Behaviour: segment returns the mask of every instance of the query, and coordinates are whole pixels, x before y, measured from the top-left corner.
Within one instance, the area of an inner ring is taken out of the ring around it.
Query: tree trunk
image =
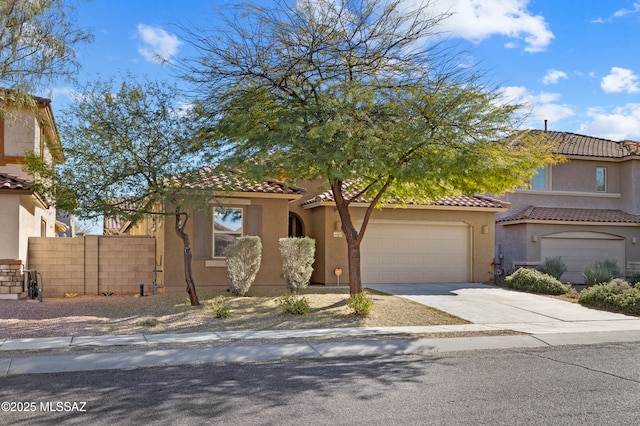
[[[361,274],[360,243],[361,239],[352,221],[349,209],[349,204],[344,198],[342,192],[342,181],[334,181],[332,185],[332,190],[334,194],[334,198],[339,215],[341,219],[341,228],[346,238],[348,246],[348,258],[349,278],[350,294],[353,295],[363,292]]]
[[[188,295],[192,306],[196,306],[200,304],[196,291],[195,284],[192,275],[192,254],[189,237],[184,231],[188,220],[188,213],[176,211],[176,221],[175,228],[176,232],[183,242],[184,246],[184,265],[186,286],[186,291]],[[185,220],[182,220],[183,216]]]
[[[339,179],[334,180],[331,187],[337,210],[341,219],[341,228],[346,238],[348,246],[349,282],[351,295],[360,294],[363,290],[361,275],[361,258],[360,245],[373,211],[376,205],[395,177],[389,175],[384,184],[370,203],[365,212],[359,232],[353,224],[349,209],[350,200],[346,200],[342,191],[343,182]]]
[[[360,293],[363,291],[361,275],[361,263],[360,244],[357,242],[348,242],[348,254],[349,276],[350,294],[353,295]]]

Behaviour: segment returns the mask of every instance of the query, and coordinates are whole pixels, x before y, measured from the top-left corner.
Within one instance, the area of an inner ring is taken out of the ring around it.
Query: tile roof
[[[289,186],[284,182],[277,180],[270,180],[263,182],[256,182],[244,177],[241,171],[230,171],[223,173],[214,170],[211,168],[207,167],[200,170],[196,179],[194,182],[185,184],[185,186],[195,188],[206,188],[223,191],[277,194],[284,194],[297,195],[305,193],[305,189],[293,186]]]
[[[30,182],[24,179],[8,174],[0,172],[0,189],[16,190],[20,190],[31,191],[32,189]]]
[[[441,206],[464,207],[489,208],[505,208],[509,206],[509,203],[490,197],[482,195],[476,195],[472,196],[460,195],[461,196],[444,197],[427,204],[410,201],[406,202],[407,205],[426,205]],[[329,190],[318,195],[301,203],[301,205],[306,206],[317,203],[328,202],[334,202],[333,193]],[[352,199],[356,194],[346,191],[346,199]],[[355,199],[354,202],[361,202],[365,203],[369,200],[363,199]],[[399,204],[395,200],[386,204]]]
[[[640,223],[640,215],[633,215],[620,210],[581,209],[573,208],[537,207],[531,205],[522,210],[499,219],[495,222],[505,222],[531,220],[552,221],[587,222],[631,223]]]
[[[533,134],[543,133],[549,141],[557,143],[556,153],[564,155],[570,155],[594,157],[607,158],[622,158],[640,155],[640,142],[627,140],[621,142],[567,132],[532,130]]]

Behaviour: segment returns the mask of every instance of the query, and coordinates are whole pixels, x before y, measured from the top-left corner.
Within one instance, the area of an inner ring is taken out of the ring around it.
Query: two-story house
[[[32,184],[33,180],[23,169],[25,157],[30,152],[35,153],[51,164],[56,164],[64,161],[58,134],[49,99],[34,97],[37,108],[11,108],[11,91],[2,90],[0,94],[0,101],[4,104],[3,113],[0,117],[0,298],[18,298],[24,295],[22,272],[27,266],[27,250],[28,238],[33,236],[54,237],[60,229],[56,229],[56,211],[46,199],[35,192]]]
[[[537,265],[548,257],[561,257],[568,268],[561,280],[577,284],[584,282],[583,273],[585,268],[595,260],[615,259],[622,272],[628,275],[637,271],[640,264],[640,143],[629,141],[620,142],[566,132],[544,131],[545,136],[558,144],[556,150],[569,161],[540,169],[531,182],[529,188],[516,190],[500,198],[510,203],[511,207],[508,212],[499,214],[496,221],[496,261],[501,269],[509,271],[521,266]]]

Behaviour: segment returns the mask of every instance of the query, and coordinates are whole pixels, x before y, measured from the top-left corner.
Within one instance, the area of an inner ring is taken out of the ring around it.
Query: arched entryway
[[[293,213],[289,213],[289,217],[288,236],[292,238],[296,238],[305,236],[303,223],[301,219],[297,214]]]

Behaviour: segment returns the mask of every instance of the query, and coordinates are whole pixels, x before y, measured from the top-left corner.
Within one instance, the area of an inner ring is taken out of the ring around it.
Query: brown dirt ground
[[[43,302],[27,300],[0,300],[0,338],[23,338],[65,336],[113,335],[243,330],[269,330],[380,326],[421,326],[469,323],[464,320],[446,313],[399,297],[373,293],[374,307],[369,317],[360,317],[353,315],[347,305],[348,289],[306,289],[303,293],[310,303],[312,311],[306,315],[284,314],[275,300],[286,293],[282,290],[253,292],[244,297],[236,297],[228,293],[200,291],[199,296],[202,305],[194,307],[187,304],[185,294],[177,293],[143,297],[135,296],[84,296],[73,298],[45,298]],[[216,318],[212,306],[215,296],[223,295],[231,315],[225,319]]]

